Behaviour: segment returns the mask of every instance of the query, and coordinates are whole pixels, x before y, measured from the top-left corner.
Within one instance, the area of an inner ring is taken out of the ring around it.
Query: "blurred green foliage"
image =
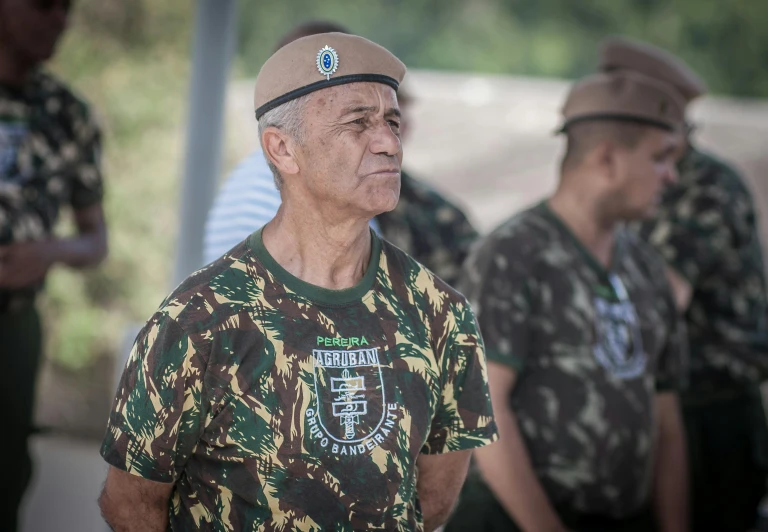
[[[329,19],[345,23],[350,29],[389,48],[411,67],[570,78],[581,76],[595,69],[597,44],[607,35],[622,34],[651,42],[681,56],[705,79],[714,93],[744,96],[768,97],[768,2],[757,0],[528,0],[385,0],[360,2],[353,0],[290,0],[282,2],[245,1],[241,3],[240,34],[240,58],[242,71],[255,76],[282,32],[296,23],[315,18]]]
[[[147,320],[167,292],[177,227],[177,185],[181,170],[194,0],[78,0],[68,34],[52,67],[92,103],[105,127],[106,210],[110,229],[110,256],[104,266],[85,274],[58,268],[50,276],[42,306],[46,315],[48,354],[73,370],[85,366],[97,356],[112,355],[121,347],[126,324]],[[395,51],[410,67],[573,78],[594,69],[596,46],[605,35],[622,33],[661,45],[685,58],[719,94],[768,97],[768,1],[732,0],[727,3],[710,0],[365,0],[293,0],[273,1],[240,0],[238,49],[235,76],[254,76],[282,33],[300,22],[315,18],[335,20]],[[65,232],[72,230],[65,222],[60,229]]]
[[[104,265],[84,273],[57,267],[48,278],[42,308],[45,315],[47,354],[70,369],[82,368],[99,356],[113,356],[120,347],[127,323],[146,321],[167,292],[177,224],[177,188],[183,144],[183,124],[189,72],[189,48],[194,13],[188,0],[124,1],[78,0],[71,26],[51,67],[92,104],[104,130],[104,172],[106,183],[105,209],[109,228],[110,255]],[[65,212],[59,231],[65,234],[73,230]]]

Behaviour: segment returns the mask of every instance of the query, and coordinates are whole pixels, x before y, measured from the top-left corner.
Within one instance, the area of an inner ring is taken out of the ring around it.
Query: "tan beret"
[[[685,101],[671,85],[636,72],[628,71],[618,71],[590,75],[575,83],[568,94],[562,111],[564,122],[560,131],[564,131],[572,124],[586,120],[614,120],[632,122],[654,126],[669,130],[675,130],[683,128]]]
[[[341,33],[322,33],[295,40],[276,51],[263,65],[256,79],[254,98],[257,119],[266,112],[282,104],[320,89],[348,83],[361,82],[374,82],[386,84],[397,90],[406,72],[406,67],[401,61],[386,49],[362,37]]]
[[[684,99],[688,102],[704,94],[707,89],[705,83],[681,60],[663,50],[648,44],[621,37],[612,37],[605,40],[600,47],[600,61],[599,70],[608,71],[619,69],[625,69],[638,72],[673,85],[682,95]]]

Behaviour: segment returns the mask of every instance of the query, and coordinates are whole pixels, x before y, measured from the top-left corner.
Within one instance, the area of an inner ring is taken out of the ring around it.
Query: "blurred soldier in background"
[[[33,425],[34,386],[42,351],[42,333],[39,315],[35,307],[35,297],[51,267],[57,263],[79,268],[98,264],[107,254],[107,238],[102,206],[102,182],[99,162],[100,132],[86,104],[72,93],[64,84],[39,67],[51,57],[66,26],[70,2],[66,0],[0,0],[0,351],[2,358],[0,377],[1,404],[6,405],[0,449],[0,465],[5,491],[0,508],[0,528],[15,531],[18,507],[31,475],[31,463],[27,447],[27,440]],[[57,238],[52,233],[61,209],[68,206],[72,208],[78,235],[70,238]]]
[[[371,225],[378,233],[426,266],[449,284],[455,284],[461,266],[477,234],[466,216],[459,208],[430,186],[402,171],[400,197],[397,208],[371,219]],[[204,260],[206,264],[218,258],[273,218],[281,203],[280,191],[276,188],[272,173],[260,149],[243,161],[225,181],[208,215],[204,239]],[[296,27],[280,40],[277,49],[301,37],[328,32],[349,33],[346,29],[332,22],[312,21]],[[410,113],[413,97],[406,87],[401,86],[397,93],[401,112],[401,135],[404,140],[410,125]]]
[[[665,258],[678,309],[685,317],[691,355],[690,386],[681,399],[688,440],[692,495],[692,529],[696,531],[745,531],[755,524],[758,505],[766,489],[768,434],[759,388],[768,373],[768,341],[765,273],[756,213],[751,194],[739,173],[727,163],[699,150],[686,135],[682,157],[678,163],[679,180],[667,189],[654,216],[637,225],[641,237],[651,243]],[[687,104],[704,93],[705,86],[695,73],[677,58],[652,46],[623,38],[612,38],[604,41],[600,54],[600,69],[604,71],[635,71],[672,84]]]
[[[563,131],[568,139],[558,189],[550,199],[511,218],[487,236],[468,258],[460,284],[475,309],[487,349],[489,381],[500,442],[475,453],[481,478],[474,471],[467,482],[458,508],[447,527],[447,531],[647,531],[684,532],[687,528],[685,444],[677,393],[683,383],[686,352],[683,330],[664,271],[664,262],[650,246],[622,227],[623,222],[645,217],[653,210],[664,187],[676,179],[675,160],[680,148],[679,130],[683,127],[684,102],[669,85],[636,73],[596,74],[575,84],[565,102]]]

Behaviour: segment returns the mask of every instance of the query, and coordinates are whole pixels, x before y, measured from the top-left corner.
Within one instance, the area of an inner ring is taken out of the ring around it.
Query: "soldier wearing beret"
[[[262,147],[282,191],[282,203],[276,217],[225,256],[189,277],[167,298],[138,335],[117,392],[101,454],[111,466],[99,504],[107,521],[118,530],[367,530],[433,530],[449,515],[467,471],[470,449],[489,444],[497,438],[487,386],[484,352],[473,314],[464,298],[403,252],[378,237],[368,226],[370,218],[396,207],[402,157],[396,92],[406,67],[386,49],[355,35],[329,33],[300,38],[277,51],[262,67],[255,85],[255,105]]]
[[[745,531],[754,525],[760,500],[765,492],[768,467],[768,432],[758,385],[768,377],[768,341],[765,270],[756,213],[750,191],[737,171],[727,163],[698,149],[690,138],[685,138],[683,156],[678,163],[679,180],[666,190],[654,215],[637,226],[640,235],[664,256],[678,308],[685,316],[690,350],[690,387],[681,397],[691,465],[692,529],[698,531]],[[705,93],[704,83],[682,61],[655,47],[625,38],[610,38],[603,43],[600,55],[600,68],[607,71],[629,70],[642,73],[673,85],[686,104]]]
[[[103,189],[100,162],[100,131],[88,105],[42,66],[51,58],[66,27],[70,2],[66,0],[0,0],[0,360],[0,403],[6,405],[3,416],[3,434],[0,440],[0,465],[5,491],[0,501],[0,528],[9,531],[16,530],[17,510],[31,477],[32,465],[26,442],[33,428],[35,383],[43,351],[42,323],[35,303],[50,268],[60,264],[78,268],[96,265],[105,258],[107,251],[107,231],[102,208]],[[59,237],[53,232],[62,211],[71,209],[76,231],[72,237]]]
[[[645,243],[622,227],[623,222],[647,216],[655,207],[664,187],[676,180],[675,160],[685,104],[670,86],[636,73],[590,75],[573,86],[564,105],[562,131],[568,139],[558,188],[551,198],[510,218],[481,241],[469,257],[460,285],[476,312],[486,347],[491,395],[501,441],[475,453],[479,475],[473,471],[447,530],[515,531],[686,531],[686,477],[683,431],[676,394],[684,382],[685,351],[684,334],[664,272],[664,261]]]

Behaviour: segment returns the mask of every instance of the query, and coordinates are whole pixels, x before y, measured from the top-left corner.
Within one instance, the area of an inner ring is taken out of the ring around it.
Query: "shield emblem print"
[[[383,381],[379,359],[378,348],[350,351],[335,351],[313,350],[313,365],[318,421],[329,438],[341,443],[358,443],[368,438],[380,427],[385,418],[385,402]]]
[[[641,334],[637,316],[631,303],[627,302],[610,303],[600,298],[595,298],[595,336],[594,353],[598,362],[615,376],[621,379],[630,379],[640,376],[646,367],[647,356],[643,348]]]

